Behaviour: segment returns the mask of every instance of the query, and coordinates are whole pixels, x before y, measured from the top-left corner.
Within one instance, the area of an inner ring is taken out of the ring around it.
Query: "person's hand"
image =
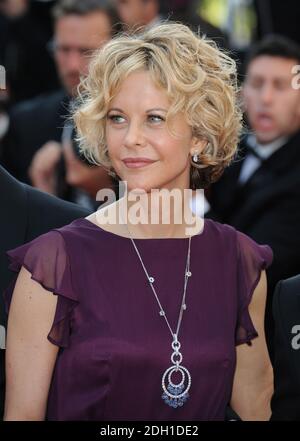
[[[61,144],[57,142],[53,141],[49,141],[39,149],[34,156],[30,166],[28,173],[34,187],[51,194],[56,194],[56,175],[55,171],[62,154]]]

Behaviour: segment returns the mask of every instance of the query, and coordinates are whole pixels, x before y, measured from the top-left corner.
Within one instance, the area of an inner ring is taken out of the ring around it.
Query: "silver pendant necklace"
[[[171,333],[172,339],[171,347],[173,351],[171,355],[171,359],[172,365],[166,369],[162,377],[162,387],[163,391],[162,398],[166,404],[174,408],[181,407],[187,400],[189,396],[189,390],[191,386],[191,375],[187,368],[181,364],[183,359],[182,353],[180,351],[181,345],[178,339],[178,336],[183,314],[186,309],[186,304],[185,302],[187,285],[189,278],[193,275],[190,271],[190,260],[191,236],[189,236],[187,257],[185,270],[183,296],[177,324],[176,332],[173,332],[168,320],[165,312],[159,300],[153,284],[155,280],[153,277],[148,274],[138,249],[126,223],[127,228],[130,238],[144,271],[148,281],[156,299],[160,309],[159,314],[164,318]],[[181,381],[177,383],[172,382],[172,376],[175,372],[179,372],[181,375]]]

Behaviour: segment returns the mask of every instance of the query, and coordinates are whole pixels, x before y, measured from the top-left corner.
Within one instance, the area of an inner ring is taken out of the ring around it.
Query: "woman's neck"
[[[192,192],[179,192],[160,192],[144,193],[140,195],[129,192],[117,202],[119,209],[120,216],[117,222],[123,223],[128,230],[129,234],[134,238],[182,238],[191,235],[199,234],[203,228],[203,220],[192,212],[191,207],[191,199]]]

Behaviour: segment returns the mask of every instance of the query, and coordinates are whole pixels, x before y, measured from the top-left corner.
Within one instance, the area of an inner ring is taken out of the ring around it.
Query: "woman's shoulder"
[[[234,227],[228,224],[217,221],[210,218],[206,218],[205,221],[205,223],[212,232],[216,234],[225,235],[235,235],[237,231]]]
[[[237,253],[238,257],[244,256],[250,258],[250,256],[258,258],[258,256],[263,256],[269,265],[273,259],[273,253],[271,248],[268,244],[264,243],[258,243],[256,240],[245,233],[237,229],[233,226],[210,219],[205,220],[207,229],[210,233],[210,240],[214,238],[219,247],[223,244],[227,253],[229,250],[228,245],[231,245]]]
[[[79,254],[78,251],[90,248],[90,244],[94,242],[95,235],[98,230],[94,231],[97,227],[84,217],[80,217],[61,227],[54,228],[12,249],[7,250],[6,253],[10,261],[15,262],[15,266],[19,266],[20,262],[26,262],[27,258],[33,261],[45,262],[45,266],[49,261],[53,262],[58,259],[61,260],[63,255],[67,258],[74,254]]]
[[[60,233],[66,240],[70,239],[75,240],[85,239],[89,237],[97,235],[101,237],[101,233],[105,233],[105,230],[101,227],[101,223],[98,222],[98,216],[97,212],[91,214],[86,217],[80,217],[65,225],[59,228],[56,228],[51,231]]]
[[[117,201],[108,205],[101,206],[98,210],[92,213],[85,217],[81,217],[74,220],[69,224],[57,229],[61,234],[66,235],[81,236],[79,237],[88,236],[92,234],[96,234],[96,235],[107,239],[113,236],[120,236],[124,235],[124,225],[118,225],[116,221],[116,213],[118,209],[118,201]],[[104,233],[113,233],[108,235]]]
[[[204,230],[209,237],[210,242],[215,242],[219,246],[223,245],[226,246],[236,244],[238,232],[233,226],[223,223],[217,221],[206,217],[205,221],[205,225]]]
[[[208,218],[204,220],[207,226],[207,230],[209,230],[211,234],[213,234],[219,237],[227,238],[231,240],[234,239],[238,243],[242,241],[251,243],[259,245],[267,245],[265,244],[258,244],[254,238],[231,225],[224,223]]]

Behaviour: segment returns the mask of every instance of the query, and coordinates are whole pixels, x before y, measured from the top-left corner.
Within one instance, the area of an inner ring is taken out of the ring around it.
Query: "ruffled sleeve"
[[[240,232],[237,232],[238,271],[237,280],[238,312],[235,341],[236,345],[246,343],[251,346],[251,340],[259,335],[258,334],[252,322],[248,309],[255,289],[260,279],[261,273],[264,270],[272,263],[273,257],[273,253],[271,249],[268,245],[260,245],[246,235]]]
[[[69,258],[64,239],[61,233],[55,230],[51,231],[42,235],[26,244],[8,251],[7,254],[10,262],[9,269],[18,273],[23,265],[31,274],[31,278],[42,285],[43,288],[58,296],[55,315],[53,323],[48,335],[48,340],[55,345],[62,347],[68,347],[71,329],[72,314],[73,310],[78,303],[78,299],[73,290],[71,268]],[[4,297],[7,313],[8,313],[17,277],[17,274],[12,282],[4,292]]]

